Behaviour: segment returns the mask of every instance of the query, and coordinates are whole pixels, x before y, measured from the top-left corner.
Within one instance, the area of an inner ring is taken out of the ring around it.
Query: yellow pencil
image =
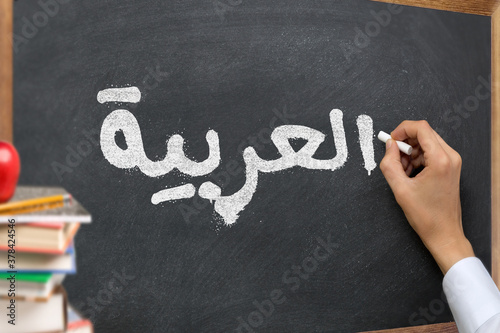
[[[12,215],[25,214],[37,211],[52,209],[62,207],[67,205],[71,205],[72,197],[68,194],[63,195],[58,195],[20,201],[2,204],[0,204],[0,215]]]
[[[65,203],[61,202],[56,202],[58,203],[52,203],[43,205],[24,207],[26,208],[20,208],[11,210],[3,211],[0,212],[0,216],[4,216],[9,215],[7,216],[20,215],[27,214],[38,211],[54,209],[66,206]]]

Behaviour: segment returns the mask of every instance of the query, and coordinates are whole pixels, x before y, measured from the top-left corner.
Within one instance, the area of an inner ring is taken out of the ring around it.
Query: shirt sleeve
[[[500,292],[482,263],[477,257],[470,257],[461,260],[454,265],[446,274],[443,280],[443,288],[456,323],[460,333],[479,333],[500,332]]]
[[[497,314],[482,325],[477,331],[477,333],[495,333],[500,332],[500,314]]]

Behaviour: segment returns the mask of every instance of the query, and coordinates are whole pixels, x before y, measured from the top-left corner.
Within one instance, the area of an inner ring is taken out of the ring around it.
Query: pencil
[[[71,204],[72,199],[71,195],[67,194],[63,195],[58,195],[26,200],[2,204],[0,204],[0,215],[12,215],[25,214],[37,211],[45,210],[63,207]]]

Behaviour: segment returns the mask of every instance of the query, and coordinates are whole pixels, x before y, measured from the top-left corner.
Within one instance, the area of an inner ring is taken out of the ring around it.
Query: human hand
[[[380,168],[391,188],[408,221],[431,253],[444,274],[457,262],[464,258],[474,256],[472,247],[463,232],[459,185],[461,166],[461,156],[447,144],[430,126],[426,121],[403,121],[391,134],[392,140],[388,140],[386,144],[386,154],[380,164]],[[394,140],[405,141],[414,148],[411,156],[401,154]],[[408,177],[412,171],[422,166],[423,170],[413,178]]]

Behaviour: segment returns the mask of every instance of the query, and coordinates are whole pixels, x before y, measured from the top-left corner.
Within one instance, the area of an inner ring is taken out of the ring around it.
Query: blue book
[[[0,260],[0,272],[14,271],[26,273],[41,273],[76,274],[76,253],[72,244],[71,244],[63,255],[57,254],[25,253],[27,252],[15,253],[13,260],[16,262],[8,262],[7,254],[5,251],[0,257],[6,258],[4,260]]]

